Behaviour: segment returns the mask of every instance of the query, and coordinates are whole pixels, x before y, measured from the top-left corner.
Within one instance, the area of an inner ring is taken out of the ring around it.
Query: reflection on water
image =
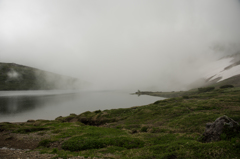
[[[36,109],[40,109],[40,108],[48,105],[57,104],[65,102],[69,100],[75,95],[72,94],[68,95],[64,94],[66,95],[56,95],[38,96],[14,96],[0,97],[0,115],[3,114],[15,114],[23,112],[30,111]]]
[[[163,99],[159,97],[143,96],[138,97],[135,95],[129,95],[129,93],[119,92],[58,92],[52,93],[54,92],[45,91],[46,93],[38,91],[14,91],[13,93],[7,92],[0,92],[0,122],[6,121],[13,122],[21,121],[25,121],[29,119],[54,119],[59,116],[65,116],[74,113],[79,114],[86,111],[103,110],[108,109],[119,108],[123,108],[142,105],[147,104]]]
[[[0,114],[6,114],[19,113],[23,111],[32,110],[30,109],[35,109],[35,105],[36,106],[38,101],[37,98],[33,97],[32,99],[28,97],[20,97],[16,96],[18,97],[4,97],[0,98],[0,106],[1,104],[0,110]]]

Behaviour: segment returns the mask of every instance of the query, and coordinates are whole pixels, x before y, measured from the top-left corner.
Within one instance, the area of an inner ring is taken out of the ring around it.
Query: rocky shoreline
[[[191,95],[197,92],[195,90],[193,91],[180,91],[164,92],[156,92],[146,91],[142,91],[138,90],[137,92],[131,94],[135,95],[139,95],[137,96],[144,95],[148,95],[153,96],[164,97],[169,98],[178,97],[186,95],[190,95],[191,93]]]

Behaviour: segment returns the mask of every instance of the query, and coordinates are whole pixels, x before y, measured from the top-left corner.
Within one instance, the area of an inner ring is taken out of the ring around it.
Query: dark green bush
[[[152,104],[158,104],[162,101],[160,100],[157,101]]]
[[[125,148],[129,149],[134,148],[139,148],[144,146],[144,142],[139,139],[135,138],[121,137],[117,137],[113,138],[109,138],[108,144],[112,146],[116,146]]]
[[[163,129],[158,128],[154,127],[153,127],[150,132],[153,133],[157,133],[162,132]]]
[[[132,135],[133,134],[137,133],[137,131],[138,130],[134,129],[132,130],[131,131]]]
[[[49,130],[49,128],[39,127],[28,127],[26,128],[21,128],[17,130],[13,131],[16,133],[28,133],[40,131],[47,130]]]
[[[6,122],[2,122],[4,123],[0,123],[0,132],[7,131],[5,130],[10,130],[12,128],[16,127],[14,124]]]
[[[57,148],[53,148],[52,153],[57,153],[58,151],[58,149]]]
[[[189,96],[185,95],[181,97],[184,99],[189,99]]]
[[[65,117],[60,116],[55,119],[56,120],[62,122],[69,122],[73,119],[77,117],[77,115],[71,114],[69,116]]]
[[[97,114],[103,112],[101,110],[97,110],[93,112]]]
[[[65,116],[65,121],[68,122],[75,118],[75,116],[67,116],[66,118]]]
[[[202,93],[203,92],[207,92],[211,91],[215,89],[215,87],[204,87],[202,88],[198,88],[198,92]]]
[[[55,133],[56,134],[62,132],[62,130],[58,129],[54,129],[56,130],[52,130],[51,133]]]
[[[226,88],[233,88],[235,86],[231,85],[224,85],[220,87],[221,89]]]
[[[221,135],[221,139],[224,140],[231,140],[231,139],[236,137],[240,138],[240,126],[238,126],[233,128],[227,125],[225,125]]]
[[[48,139],[43,139],[45,140],[40,141],[38,145],[38,147],[42,146],[43,147],[50,147],[50,143],[54,142]]]
[[[140,131],[143,132],[147,132],[148,128],[147,126],[143,126]]]
[[[139,139],[135,138],[122,137],[106,138],[85,138],[81,136],[79,137],[74,137],[64,142],[62,146],[63,149],[73,151],[77,151],[91,149],[98,149],[103,148],[109,146],[116,146],[126,148],[128,149],[135,148],[143,147],[144,146],[144,142]]]

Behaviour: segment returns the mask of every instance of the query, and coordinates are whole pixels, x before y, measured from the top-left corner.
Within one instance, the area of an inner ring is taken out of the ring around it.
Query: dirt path
[[[4,148],[0,148],[0,159],[50,159],[54,157],[56,157],[56,155],[54,154],[40,154],[39,151],[31,151],[28,149],[24,149],[26,150],[10,148],[2,147]],[[81,156],[78,156],[69,158],[67,159],[90,159],[92,158],[85,158]],[[63,159],[61,158],[56,158],[59,159]],[[98,158],[94,158],[92,159],[97,159]]]
[[[46,138],[49,136],[40,136],[35,133],[29,134],[17,134],[4,131],[5,132],[0,132],[0,159],[38,159],[49,159],[55,156],[56,155],[48,154],[39,154],[39,152],[37,151],[29,151],[37,148],[39,142],[42,138]]]
[[[19,149],[15,149],[11,148],[12,149],[6,148],[5,147],[0,149],[0,159],[50,159],[54,157],[55,156],[57,155],[49,154],[41,154],[37,151],[30,151],[26,149],[24,150]]]

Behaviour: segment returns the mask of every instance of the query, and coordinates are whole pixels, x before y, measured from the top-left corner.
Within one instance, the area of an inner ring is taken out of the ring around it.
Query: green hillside
[[[0,63],[0,90],[39,90],[60,89],[76,89],[84,87],[87,83],[87,82],[80,81],[79,79],[69,77],[52,73],[34,68],[26,66],[16,64],[12,63]]]
[[[157,96],[170,98],[175,97],[186,96],[196,94],[198,94],[198,90],[199,88],[193,88],[193,89],[186,91],[181,91],[163,92],[159,92],[143,91],[137,90],[139,91],[132,94],[143,95]],[[209,88],[214,87],[216,89],[218,89],[223,86],[230,85],[234,87],[240,87],[240,75],[236,75],[229,78],[219,82],[214,81],[210,82],[204,82],[200,88]]]

